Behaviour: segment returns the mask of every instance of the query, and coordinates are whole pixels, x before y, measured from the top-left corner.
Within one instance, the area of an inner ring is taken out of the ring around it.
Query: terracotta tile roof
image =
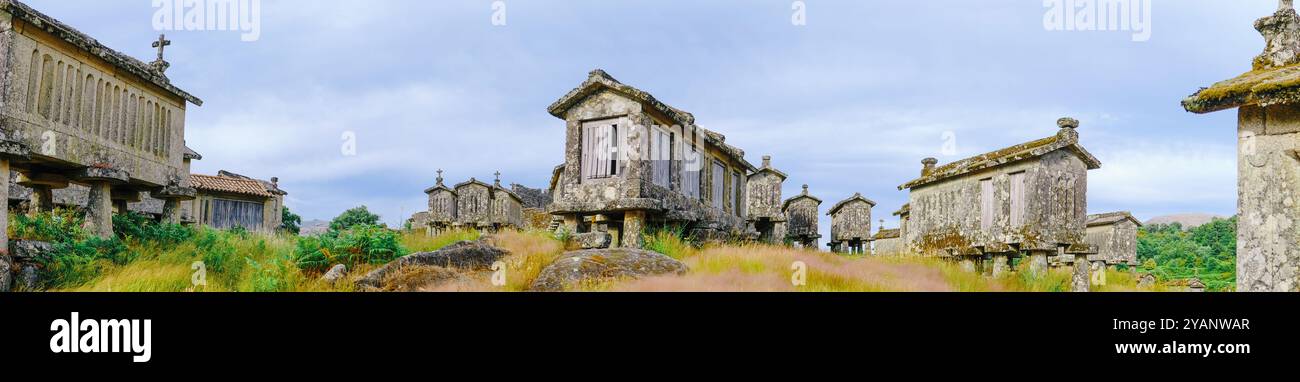
[[[189,181],[192,186],[201,191],[207,191],[222,192],[271,198],[274,197],[261,183],[255,180],[212,176],[195,174],[191,174]]]

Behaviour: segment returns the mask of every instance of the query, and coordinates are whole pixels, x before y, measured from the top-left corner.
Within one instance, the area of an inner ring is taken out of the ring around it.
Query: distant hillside
[[[1226,219],[1227,217],[1209,214],[1197,213],[1188,213],[1186,214],[1178,214],[1161,216],[1153,218],[1146,222],[1147,225],[1162,224],[1180,223],[1184,229],[1191,229],[1208,223],[1217,218],[1222,219]]]
[[[328,231],[329,226],[329,222],[327,221],[317,219],[303,222],[301,226],[300,234],[303,236],[310,236],[320,234]]]

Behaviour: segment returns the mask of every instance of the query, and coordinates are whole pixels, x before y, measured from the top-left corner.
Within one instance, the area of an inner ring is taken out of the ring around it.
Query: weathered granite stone
[[[1071,282],[1072,288],[1072,292],[1089,292],[1091,281],[1090,273],[1092,265],[1085,257],[1087,256],[1077,255],[1072,262],[1073,270]]]
[[[818,241],[821,237],[819,227],[819,210],[822,200],[809,194],[809,186],[805,184],[802,188],[801,194],[787,200],[783,203],[783,211],[788,219],[787,228],[787,238],[804,248],[818,248]]]
[[[542,270],[529,289],[535,291],[563,291],[579,283],[605,281],[668,274],[684,275],[688,270],[686,265],[665,255],[643,250],[619,248],[621,249],[587,250],[567,253]]]
[[[348,272],[348,270],[346,266],[342,264],[337,264],[332,267],[325,275],[320,279],[330,284],[333,284],[346,276]]]
[[[53,245],[47,242],[27,240],[15,240],[10,242],[9,249],[9,253],[19,262],[28,262],[38,258],[42,255],[53,251]]]
[[[419,265],[482,271],[490,269],[491,265],[510,253],[480,241],[473,242],[463,241],[436,251],[412,254],[398,259],[370,272],[364,277],[356,282],[360,286],[367,287],[382,288],[382,282],[387,274],[398,271],[403,267]]]
[[[39,271],[34,263],[22,263],[17,282],[17,286],[20,290],[27,291],[36,291],[39,286]]]
[[[574,240],[578,243],[580,249],[602,249],[609,248],[612,242],[612,237],[609,233],[603,232],[592,232],[588,233],[578,234],[574,236]]]
[[[10,256],[0,255],[0,293],[4,292],[8,292],[12,290],[14,270],[14,264]]]
[[[1143,273],[1138,277],[1138,281],[1137,285],[1141,288],[1150,288],[1154,287],[1157,280],[1154,274],[1148,273]]]

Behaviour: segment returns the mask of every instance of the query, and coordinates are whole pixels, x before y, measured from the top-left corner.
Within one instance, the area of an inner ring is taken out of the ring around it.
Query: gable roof
[[[17,0],[0,0],[0,10],[6,11],[15,17],[43,30],[48,33],[91,56],[97,57],[117,68],[133,75],[197,106],[202,106],[203,101],[187,92],[172,85],[164,73],[155,70],[152,66],[132,57],[112,49],[100,43],[95,39],[51,17],[44,14]]]
[[[940,181],[1012,163],[1041,157],[1047,154],[1060,150],[1065,150],[1075,155],[1084,162],[1089,170],[1100,169],[1101,163],[1078,143],[1077,132],[1072,128],[1062,128],[1057,135],[1009,147],[957,161],[935,168],[926,175],[898,187],[902,190],[915,188]]]
[[[1234,78],[1216,83],[1207,88],[1203,88],[1182,101],[1183,108],[1190,112],[1202,114],[1250,105],[1267,106],[1281,104],[1300,103],[1300,64],[1275,68],[1252,70]]]
[[[192,186],[196,189],[202,191],[220,192],[263,197],[271,198],[275,196],[256,180],[249,179],[191,174],[189,181]]]
[[[502,192],[514,199],[521,204],[523,203],[523,199],[517,194],[511,190],[504,187],[498,186],[493,186],[492,189],[496,192]]]
[[[494,188],[493,186],[478,180],[475,178],[471,178],[470,180],[457,184],[452,188],[459,191],[462,187],[466,187],[472,185],[476,185],[481,186],[490,190]]]
[[[202,160],[202,155],[198,153],[189,147],[184,145],[185,152],[183,154],[183,159]]]
[[[871,238],[874,240],[878,240],[900,238],[901,236],[901,229],[882,229]]]
[[[450,193],[455,194],[455,191],[445,186],[443,183],[440,182],[433,186],[424,190],[424,193],[429,194],[433,193],[439,190],[445,191]]]
[[[875,207],[876,203],[864,197],[859,193],[855,193],[854,196],[839,202],[831,208],[827,215],[833,215],[837,213],[840,209],[846,206],[851,202],[856,201],[861,201],[867,203],[870,207]]]
[[[910,203],[906,203],[897,211],[893,212],[893,216],[901,216],[910,214]]]
[[[1115,212],[1091,215],[1087,216],[1087,226],[1090,227],[1112,225],[1127,220],[1131,221],[1139,227],[1143,227],[1143,223],[1134,217],[1130,212],[1124,211]]]
[[[749,177],[753,177],[765,173],[769,173],[774,175],[778,177],[783,181],[787,180],[789,176],[785,173],[770,166],[764,166],[757,169],[753,174],[749,175]]]
[[[802,193],[794,197],[787,199],[783,204],[783,209],[788,209],[790,204],[800,199],[806,198],[815,201],[817,205],[822,204],[822,200],[809,194],[808,186],[804,184]]]
[[[746,166],[746,170],[753,171],[757,168],[744,159],[744,151],[738,148],[725,143],[726,137],[719,133],[695,125],[695,118],[692,114],[668,105],[660,101],[649,93],[620,82],[601,69],[595,69],[589,73],[588,79],[549,106],[547,111],[557,118],[564,119],[567,111],[576,106],[589,97],[604,91],[611,91],[628,98],[641,103],[656,111],[665,115],[674,122],[686,127],[697,129],[704,141],[718,148],[726,154]]]
[[[276,195],[288,195],[288,193],[279,188],[276,183],[255,178],[235,173],[225,170],[218,170],[218,177],[236,178],[255,181],[262,185],[267,192]]]

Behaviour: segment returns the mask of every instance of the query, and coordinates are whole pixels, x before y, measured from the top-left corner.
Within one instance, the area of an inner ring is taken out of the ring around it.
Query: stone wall
[[[1133,266],[1139,265],[1137,259],[1137,224],[1126,219],[1114,224],[1090,226],[1086,231],[1086,243],[1095,247],[1098,251],[1097,257],[1109,265],[1117,265],[1121,264]]]
[[[464,184],[456,187],[457,201],[457,222],[471,227],[479,227],[491,225],[492,201],[491,190],[487,185],[475,182]]]
[[[869,240],[872,236],[871,205],[861,200],[851,200],[831,215],[832,224],[831,237],[831,242],[845,242],[857,240]]]

